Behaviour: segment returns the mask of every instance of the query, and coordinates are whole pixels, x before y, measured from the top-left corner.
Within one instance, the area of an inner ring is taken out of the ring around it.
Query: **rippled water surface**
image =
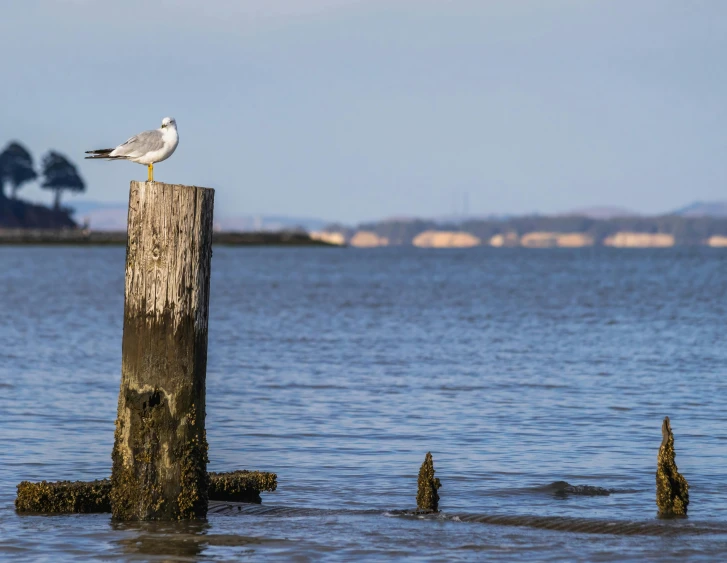
[[[22,516],[14,512],[15,485],[22,480],[94,479],[108,476],[120,375],[124,260],[123,248],[3,248],[0,258],[0,558],[23,560],[163,560],[176,561],[260,559],[301,560],[529,560],[721,559],[727,556],[727,534],[683,536],[684,526],[727,526],[727,252],[690,249],[628,251],[584,250],[252,249],[214,248],[207,391],[210,470],[259,469],[278,473],[278,492],[263,494],[262,509],[211,514],[206,523],[117,525],[108,515]],[[679,469],[691,483],[689,519],[664,523],[655,519],[655,465],[664,415],[672,419]],[[663,524],[675,532],[656,535],[590,534],[464,521],[458,515],[502,515]],[[441,482],[441,518],[406,518],[392,511],[415,507],[417,469],[430,450]],[[558,497],[537,487],[558,480],[618,489],[607,497]]]

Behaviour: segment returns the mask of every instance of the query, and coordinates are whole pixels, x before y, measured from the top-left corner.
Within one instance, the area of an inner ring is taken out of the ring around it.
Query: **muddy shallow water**
[[[727,553],[727,454],[727,251],[698,249],[638,250],[586,250],[252,249],[214,248],[207,394],[210,471],[253,469],[278,472],[278,491],[263,494],[263,506],[210,513],[207,522],[116,524],[107,515],[21,516],[12,509],[16,483],[22,480],[94,479],[108,476],[119,382],[124,253],[122,248],[0,248],[0,558],[23,560],[223,561],[261,558],[287,560],[530,560],[722,559]],[[689,519],[669,522],[656,520],[654,472],[664,415],[671,417],[679,469],[690,482]],[[440,481],[440,517],[410,517],[396,512],[415,507],[417,473],[427,451],[431,451]],[[643,526],[640,533],[595,533],[510,525],[515,517]],[[617,490],[608,496],[560,495],[543,486],[559,480]],[[685,534],[690,527],[711,532]]]

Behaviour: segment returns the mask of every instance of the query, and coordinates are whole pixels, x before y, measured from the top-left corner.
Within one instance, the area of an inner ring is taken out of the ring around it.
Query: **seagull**
[[[128,139],[127,141],[113,149],[105,149],[86,151],[90,156],[84,158],[91,159],[128,160],[148,166],[148,181],[153,183],[153,165],[170,157],[174,152],[179,142],[179,138],[175,118],[165,116],[159,129],[145,131]]]

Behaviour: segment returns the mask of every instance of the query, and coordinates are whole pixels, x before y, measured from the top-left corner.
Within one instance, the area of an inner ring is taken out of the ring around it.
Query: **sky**
[[[155,180],[216,188],[216,216],[279,214],[353,223],[388,217],[434,217],[467,211],[470,215],[552,213],[593,206],[618,206],[644,213],[666,212],[696,200],[727,200],[727,64],[727,2],[720,0],[197,0],[0,0],[0,145],[15,139],[25,144],[38,160],[49,149],[60,151],[76,163],[89,188],[83,196],[64,198],[71,205],[79,199],[112,202],[127,201],[129,180],[145,180],[146,168],[135,163],[82,160],[85,150],[115,146],[139,131],[158,127],[165,115],[177,118],[180,146],[170,159],[155,166]],[[49,202],[52,195],[33,184],[22,188],[21,198]]]

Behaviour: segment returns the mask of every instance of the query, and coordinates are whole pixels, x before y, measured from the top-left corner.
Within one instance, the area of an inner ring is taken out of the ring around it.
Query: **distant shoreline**
[[[422,232],[411,241],[394,243],[372,231],[358,231],[350,238],[338,233],[316,232],[265,231],[247,232],[218,231],[213,233],[213,244],[220,246],[251,246],[358,247],[368,248],[377,247],[462,248],[484,247],[539,248],[575,248],[598,247],[623,248],[666,248],[698,246],[727,248],[727,236],[715,235],[698,242],[678,242],[673,235],[662,233],[619,232],[599,241],[585,233],[531,232],[519,236],[513,233],[495,235],[489,240],[484,240],[462,231],[432,231]],[[81,229],[0,229],[0,246],[20,245],[25,246],[55,245],[76,246],[125,246],[127,242],[126,231],[93,231]]]
[[[0,246],[21,245],[25,246],[40,245],[93,246],[125,246],[127,241],[127,232],[101,231],[89,231],[78,229],[51,230],[45,229],[0,229]],[[339,246],[330,244],[324,241],[315,240],[305,233],[277,232],[215,232],[213,236],[213,244],[227,246],[309,246],[330,247]]]

